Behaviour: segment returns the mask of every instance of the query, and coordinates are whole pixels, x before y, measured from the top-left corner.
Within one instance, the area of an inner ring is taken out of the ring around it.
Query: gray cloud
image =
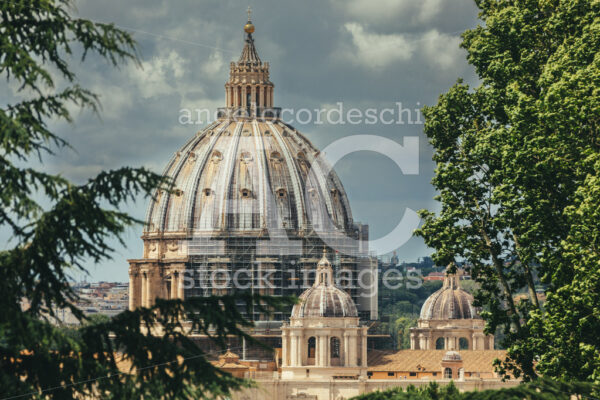
[[[477,11],[471,0],[368,0],[290,1],[262,0],[252,3],[257,48],[263,60],[271,63],[272,81],[276,84],[275,101],[278,106],[316,108],[343,100],[345,108],[393,107],[397,100],[412,107],[431,103],[459,77],[474,80],[472,69],[466,64],[464,52],[458,48],[460,32],[476,24]],[[77,15],[99,21],[112,22],[133,32],[140,45],[142,60],[141,68],[129,65],[114,69],[95,57],[76,67],[82,84],[101,94],[103,110],[100,118],[86,113],[78,113],[75,125],[56,124],[56,129],[72,143],[78,152],[65,151],[47,163],[48,168],[81,181],[101,169],[130,165],[146,165],[160,172],[173,152],[201,127],[178,124],[179,108],[216,108],[224,102],[224,84],[228,76],[228,64],[239,56],[243,43],[242,26],[245,21],[245,3],[226,1],[108,0],[79,0],[77,4]],[[414,209],[436,207],[432,199],[434,192],[429,183],[433,173],[430,149],[422,132],[422,126],[344,125],[295,125],[321,149],[339,137],[355,134],[381,135],[400,141],[403,135],[417,135],[421,137],[420,176],[403,176],[393,163],[380,155],[360,152],[344,158],[336,167],[348,192],[356,220],[369,223],[373,237],[381,237],[391,230],[400,219],[406,207]],[[127,280],[127,258],[135,258],[141,254],[140,227],[127,235],[127,248],[119,248],[114,260],[93,268],[92,279]],[[402,258],[411,260],[430,253],[420,239],[412,239],[398,250]],[[146,206],[143,200],[123,208],[142,218]]]

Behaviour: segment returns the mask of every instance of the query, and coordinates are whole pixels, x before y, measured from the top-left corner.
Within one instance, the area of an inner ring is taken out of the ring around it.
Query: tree
[[[118,209],[121,204],[158,189],[170,190],[170,182],[143,168],[124,168],[103,172],[79,186],[65,178],[30,166],[34,160],[42,161],[57,149],[68,147],[68,143],[50,130],[48,122],[59,120],[71,121],[71,106],[98,111],[99,102],[95,94],[81,86],[69,65],[72,56],[80,51],[82,62],[89,53],[96,53],[114,67],[124,62],[138,62],[135,43],[131,35],[113,26],[73,17],[71,0],[0,1],[0,72],[14,91],[16,102],[0,107],[0,226],[12,232],[12,242],[0,255],[0,392],[3,398],[16,397],[70,399],[84,396],[107,398],[198,398],[221,394],[248,384],[212,367],[205,355],[184,333],[181,316],[188,318],[193,329],[210,335],[222,346],[228,333],[253,341],[242,329],[251,325],[236,308],[236,301],[246,300],[248,306],[267,311],[288,303],[290,299],[275,299],[249,295],[189,299],[185,301],[159,301],[151,308],[125,312],[109,320],[95,320],[84,323],[75,335],[53,324],[56,309],[67,308],[83,322],[87,319],[75,304],[77,297],[68,283],[69,274],[86,270],[86,263],[104,260],[111,255],[110,239],[121,235],[125,229],[138,221]],[[129,364],[127,372],[119,370],[117,362]],[[161,331],[160,335],[147,334],[150,329]],[[57,89],[56,80],[67,82]]]
[[[599,67],[600,39],[598,18],[600,3],[582,0],[476,0],[483,25],[464,32],[462,44],[482,83],[473,89],[460,80],[431,107],[425,107],[425,132],[434,148],[437,167],[433,182],[443,209],[437,214],[422,210],[425,224],[417,233],[435,250],[434,259],[437,264],[468,261],[473,279],[481,286],[476,295],[476,304],[485,308],[486,330],[493,333],[498,326],[503,329],[508,356],[499,366],[500,371],[531,379],[539,373],[572,379],[597,380],[600,376],[600,338],[589,334],[589,329],[598,330],[599,302],[591,293],[597,292],[600,269],[597,257],[598,223],[591,210],[599,208],[598,197],[593,194],[598,175]],[[536,275],[545,286],[548,302],[541,308],[537,295]],[[528,295],[525,300],[515,301],[515,294],[524,290]]]
[[[587,383],[565,383],[546,380],[538,380],[527,384],[522,384],[516,387],[497,390],[491,390],[475,391],[460,393],[452,381],[448,385],[442,386],[433,381],[425,386],[416,387],[409,385],[405,391],[401,388],[395,388],[382,392],[378,391],[352,398],[356,400],[467,400],[496,400],[500,399],[513,400],[529,399],[534,400],[569,400],[573,398],[594,398],[590,395],[597,395],[597,387]]]

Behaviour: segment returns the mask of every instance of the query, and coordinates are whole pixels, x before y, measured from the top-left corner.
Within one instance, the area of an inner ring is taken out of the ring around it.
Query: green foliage
[[[442,281],[425,281],[422,285],[417,288],[409,288],[403,285],[395,289],[390,289],[380,284],[378,295],[379,309],[379,313],[386,321],[379,324],[377,331],[381,333],[386,333],[391,335],[398,349],[410,349],[410,328],[416,326],[422,305],[430,295],[441,287]]]
[[[379,391],[351,398],[354,400],[402,400],[406,399],[415,400],[457,400],[462,398],[458,390],[452,381],[448,384],[443,386],[434,381],[426,385],[418,387],[411,385],[408,386],[405,392],[401,387],[391,389],[383,392]]]
[[[524,399],[533,400],[569,400],[573,398],[595,398],[599,388],[589,383],[565,383],[547,380],[537,380],[528,384],[522,384],[516,387],[497,390],[476,391],[460,393],[452,381],[447,385],[441,386],[435,382],[416,388],[410,384],[404,392],[401,388],[394,388],[383,392],[379,391],[355,397],[352,400],[460,400],[520,400]]]
[[[86,269],[86,264],[111,257],[110,239],[121,237],[126,228],[139,222],[119,210],[123,203],[159,190],[170,190],[170,182],[146,169],[126,167],[101,173],[82,184],[74,184],[64,177],[29,167],[32,161],[42,161],[58,149],[68,147],[68,143],[51,131],[49,121],[72,121],[70,111],[73,107],[99,110],[97,95],[80,86],[68,63],[77,51],[84,61],[88,53],[96,53],[113,66],[129,61],[138,62],[134,40],[129,34],[112,26],[74,17],[71,0],[0,1],[0,73],[17,92],[14,97],[23,100],[0,107],[0,228],[12,231],[13,241],[0,254],[0,390],[3,398],[15,397],[68,399],[92,396],[109,399],[138,398],[182,399],[212,397],[249,384],[213,368],[202,351],[183,334],[180,317],[186,316],[196,331],[208,334],[221,346],[227,334],[240,336],[252,341],[242,329],[251,325],[237,309],[236,302],[245,300],[247,307],[269,312],[290,303],[290,299],[265,298],[248,294],[199,299],[159,301],[151,308],[125,312],[111,319],[86,319],[76,305],[77,296],[68,283],[69,275]],[[68,308],[84,323],[77,331],[55,326],[55,309]],[[119,370],[116,362],[126,362],[131,368],[126,373]],[[60,89],[56,89],[55,81],[62,81]]]
[[[499,366],[501,372],[532,379],[539,373],[568,379],[600,381],[600,302],[599,297],[600,265],[598,257],[599,155],[598,124],[600,113],[600,3],[586,0],[476,0],[483,24],[464,33],[462,46],[467,50],[468,60],[475,68],[482,84],[472,89],[460,81],[439,98],[437,105],[425,108],[425,132],[435,150],[436,174],[433,180],[442,208],[440,213],[421,211],[425,224],[418,232],[436,252],[433,257],[437,265],[466,260],[479,287],[475,294],[477,305],[484,306],[488,332],[502,330],[509,357]],[[541,308],[537,297],[536,275],[546,289],[547,303]],[[525,300],[515,300],[515,294],[527,292]]]

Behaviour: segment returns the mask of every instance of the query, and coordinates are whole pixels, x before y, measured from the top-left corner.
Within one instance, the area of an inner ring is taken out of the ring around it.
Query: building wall
[[[405,388],[409,385],[420,386],[429,384],[430,380],[403,380],[399,379],[357,380],[303,380],[289,381],[269,379],[258,379],[256,388],[247,389],[234,394],[232,398],[236,400],[292,400],[296,399],[313,400],[341,400],[376,391],[382,391],[396,387]],[[460,391],[467,391],[493,389],[497,389],[515,386],[520,382],[514,381],[502,382],[498,380],[488,380],[478,379],[476,380],[454,381],[454,383]],[[441,379],[436,381],[443,385],[450,381]]]

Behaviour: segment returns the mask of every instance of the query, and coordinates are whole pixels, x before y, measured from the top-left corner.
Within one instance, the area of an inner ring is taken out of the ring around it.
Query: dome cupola
[[[315,281],[312,287],[306,290],[300,297],[300,303],[293,307],[291,316],[294,318],[319,317],[357,317],[358,315],[355,304],[350,295],[335,285],[331,264],[327,258],[324,250],[323,258],[319,261],[316,270]]]
[[[459,270],[457,273],[448,273],[444,279],[442,288],[432,294],[425,302],[422,307],[420,315],[420,319],[427,320],[475,319],[480,318],[475,308],[472,304],[474,299],[472,295],[460,288],[460,277],[463,272]]]

